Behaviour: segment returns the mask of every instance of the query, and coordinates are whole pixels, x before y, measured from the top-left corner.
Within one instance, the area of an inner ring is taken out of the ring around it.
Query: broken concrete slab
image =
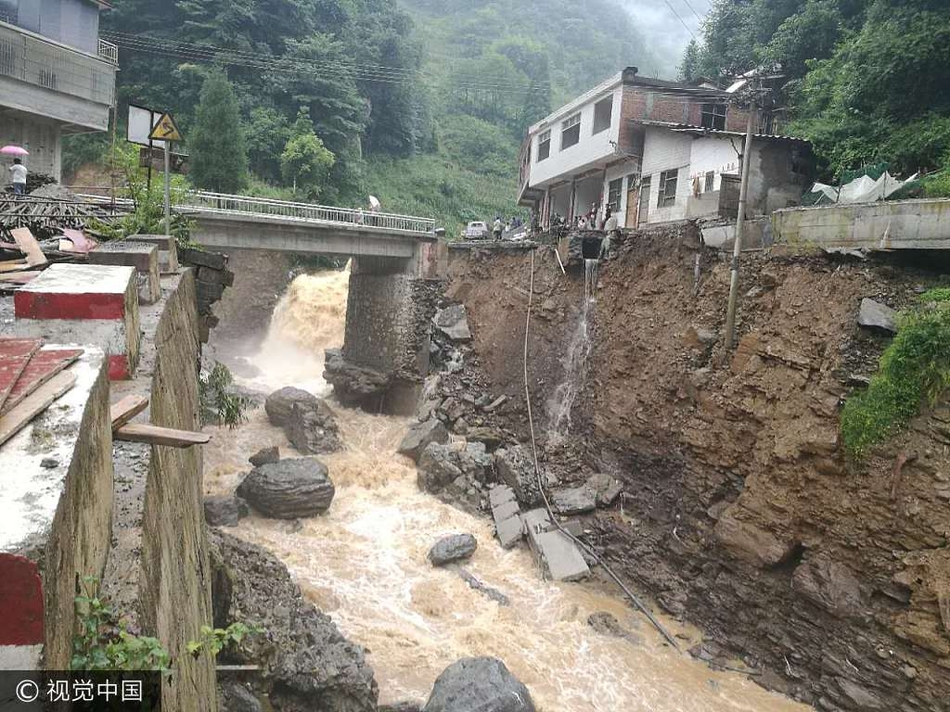
[[[892,333],[897,333],[897,312],[883,304],[874,300],[867,298],[863,298],[861,303],[858,316],[858,322],[861,326],[880,329]]]
[[[551,502],[553,510],[563,515],[576,515],[591,512],[596,508],[596,497],[594,491],[585,486],[566,489],[556,490],[551,493]]]
[[[616,479],[604,473],[599,473],[591,476],[585,485],[594,492],[596,502],[597,506],[605,508],[612,506],[623,490],[623,485]]]
[[[497,486],[490,491],[489,496],[496,529],[496,535],[503,548],[511,548],[523,538],[525,529],[519,506],[511,489],[505,486]]]
[[[590,570],[579,548],[567,535],[557,529],[544,508],[528,511],[523,516],[528,535],[530,548],[550,579],[557,581],[575,581],[589,576]]]
[[[489,501],[491,506],[494,507],[508,501],[515,501],[516,497],[514,492],[508,485],[499,485],[492,488],[489,492]]]
[[[523,539],[525,532],[525,526],[520,514],[518,514],[500,521],[496,521],[496,535],[501,546],[505,549],[510,549]]]

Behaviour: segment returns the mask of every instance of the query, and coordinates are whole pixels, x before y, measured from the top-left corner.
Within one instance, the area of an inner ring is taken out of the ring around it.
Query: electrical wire
[[[532,449],[532,457],[538,488],[551,521],[558,530],[581,548],[598,563],[633,603],[648,619],[674,649],[680,651],[679,645],[673,637],[640,600],[613,571],[593,548],[564,528],[556,518],[544,488],[542,475],[538,459],[537,446],[529,386],[528,373],[529,341],[530,325],[533,303],[535,266],[535,250],[531,250],[528,302],[526,313],[523,362],[524,387]]]
[[[691,36],[693,40],[697,40],[696,36],[692,30],[683,19],[673,6],[669,0],[665,0],[666,4],[674,15],[680,22]]]

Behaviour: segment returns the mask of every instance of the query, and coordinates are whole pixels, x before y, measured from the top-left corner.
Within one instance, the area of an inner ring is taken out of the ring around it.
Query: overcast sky
[[[701,21],[697,16],[703,17],[710,7],[712,0],[668,0],[669,4],[664,0],[622,0],[647,40],[648,45],[664,64],[655,69],[661,78],[674,78],[681,60],[684,49],[692,37],[691,32],[699,38]],[[641,73],[653,75],[652,68],[641,67]],[[683,22],[676,18],[677,13]]]

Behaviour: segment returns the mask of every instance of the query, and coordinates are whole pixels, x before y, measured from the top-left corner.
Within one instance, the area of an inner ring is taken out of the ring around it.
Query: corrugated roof
[[[675,132],[686,133],[703,136],[744,137],[744,132],[720,130],[682,123],[647,120],[630,119],[630,122],[653,127],[665,128]],[[799,137],[774,134],[754,134],[755,139],[780,140],[811,144],[809,140]]]

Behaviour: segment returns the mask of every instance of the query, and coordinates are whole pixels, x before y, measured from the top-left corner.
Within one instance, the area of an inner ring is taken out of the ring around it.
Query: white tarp
[[[819,204],[835,203],[842,204],[868,203],[886,199],[905,184],[916,179],[916,174],[905,181],[895,178],[885,171],[878,179],[874,180],[865,174],[841,187],[840,192],[834,187],[816,182],[810,192],[821,192],[824,197],[820,200]]]

